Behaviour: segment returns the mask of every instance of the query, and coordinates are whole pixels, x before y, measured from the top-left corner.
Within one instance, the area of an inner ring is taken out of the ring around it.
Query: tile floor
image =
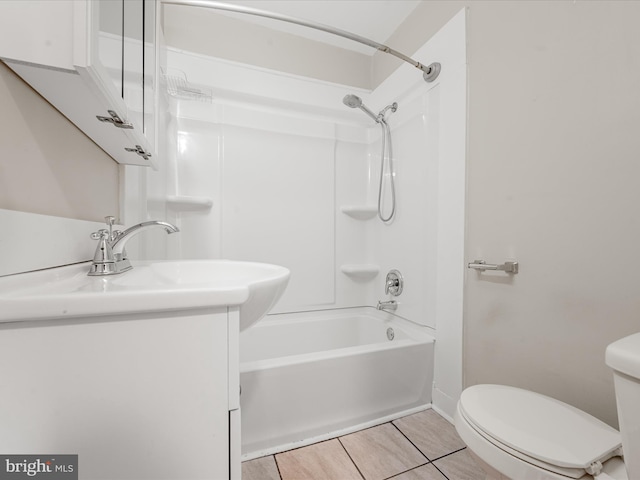
[[[447,480],[469,480],[484,479],[485,475],[477,467],[452,425],[433,410],[427,410],[391,422],[330,440],[277,454],[248,461],[242,464],[242,480]]]

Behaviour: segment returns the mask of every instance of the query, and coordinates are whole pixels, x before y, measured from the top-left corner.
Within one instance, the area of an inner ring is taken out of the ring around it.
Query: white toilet
[[[489,478],[501,479],[530,480],[557,479],[640,480],[640,332],[617,341],[606,348],[606,364],[613,369],[620,428],[620,432],[579,409],[549,397],[518,388],[500,385],[478,385],[467,388],[461,395],[455,416],[455,428]]]

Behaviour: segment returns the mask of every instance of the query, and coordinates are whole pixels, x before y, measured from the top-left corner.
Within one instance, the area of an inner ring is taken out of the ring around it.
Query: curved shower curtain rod
[[[361,36],[339,29],[322,24],[281,14],[253,8],[208,0],[161,0],[161,3],[175,5],[191,6],[221,10],[269,18],[281,21],[295,24],[319,30],[349,39],[366,45],[376,49],[382,52],[390,54],[414,66],[422,71],[424,80],[428,82],[432,82],[436,79],[440,72],[441,67],[439,63],[435,62],[427,66],[387,46]]]

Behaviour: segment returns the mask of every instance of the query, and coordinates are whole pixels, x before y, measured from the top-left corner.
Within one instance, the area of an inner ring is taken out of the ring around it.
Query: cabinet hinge
[[[140,156],[146,160],[150,160],[149,159],[152,155],[152,154],[145,151],[140,145],[136,145],[135,148],[128,147],[124,147],[127,152],[131,152],[135,153]]]
[[[134,128],[133,124],[124,121],[118,116],[116,112],[112,110],[108,110],[109,117],[103,116],[95,116],[100,122],[110,123],[118,128],[127,129],[132,129]]]

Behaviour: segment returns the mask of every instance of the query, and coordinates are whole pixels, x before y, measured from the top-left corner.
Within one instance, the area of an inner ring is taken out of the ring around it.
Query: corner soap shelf
[[[367,220],[375,217],[377,213],[377,207],[373,206],[357,205],[345,205],[340,207],[341,212],[355,219],[360,220]]]
[[[368,264],[345,264],[340,267],[341,272],[350,277],[354,279],[363,280],[368,280],[372,279],[378,275],[380,269],[378,265]]]
[[[213,201],[210,197],[198,196],[173,195],[166,198],[168,207],[174,210],[182,211],[210,210],[213,205]]]

